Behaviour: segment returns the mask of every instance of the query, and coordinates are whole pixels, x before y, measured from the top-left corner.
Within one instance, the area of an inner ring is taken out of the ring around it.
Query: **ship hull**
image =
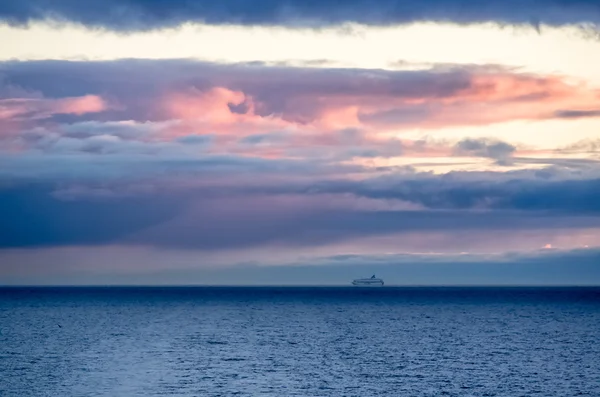
[[[383,286],[384,284],[385,283],[381,280],[373,281],[370,280],[366,281],[359,280],[355,280],[351,283],[355,286],[366,287],[374,287]]]

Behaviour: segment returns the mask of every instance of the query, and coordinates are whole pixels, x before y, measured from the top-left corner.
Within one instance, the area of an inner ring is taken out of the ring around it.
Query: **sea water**
[[[137,288],[0,288],[0,396],[420,396],[600,396],[600,288],[323,288],[259,287]]]

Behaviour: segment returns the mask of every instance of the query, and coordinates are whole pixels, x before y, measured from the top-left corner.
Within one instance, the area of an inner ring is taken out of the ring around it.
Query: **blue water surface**
[[[240,287],[140,288],[108,287],[104,288],[0,288],[0,396],[382,396],[600,396],[600,288],[450,288]]]

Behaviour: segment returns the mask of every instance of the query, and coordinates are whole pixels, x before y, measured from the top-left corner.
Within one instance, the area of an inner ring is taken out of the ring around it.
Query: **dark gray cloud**
[[[176,26],[186,22],[204,22],[212,24],[278,25],[297,26],[320,26],[352,22],[376,25],[402,24],[420,21],[450,21],[458,23],[469,23],[493,21],[501,23],[538,25],[542,23],[560,25],[587,22],[600,23],[600,5],[595,0],[574,0],[570,1],[552,0],[491,0],[483,2],[478,0],[379,0],[375,2],[368,0],[349,0],[342,2],[330,0],[262,0],[250,2],[242,0],[202,1],[180,0],[89,0],[84,2],[75,0],[4,0],[0,5],[0,18],[11,24],[23,24],[31,21],[50,19],[70,21],[93,27],[99,27],[123,31],[142,30]]]
[[[516,150],[516,146],[501,141],[490,139],[464,139],[456,144],[454,148],[455,154],[460,155],[484,157],[494,159],[498,164],[507,165],[511,163],[513,155]]]
[[[232,180],[228,186],[170,188],[159,183],[133,188],[130,181],[123,181],[120,186],[108,183],[82,186],[46,184],[8,185],[0,190],[0,217],[3,221],[0,237],[0,247],[18,247],[117,243],[187,248],[216,249],[251,247],[272,243],[296,246],[315,246],[348,239],[397,233],[474,231],[479,230],[540,230],[600,227],[600,180],[578,180],[555,181],[515,180],[502,183],[490,181],[467,182],[445,177],[424,177],[417,179],[398,181],[375,179],[362,183],[340,182],[327,182],[305,185],[289,183],[251,185],[248,178],[241,186]],[[417,204],[424,208],[419,211],[385,209],[385,206],[367,208],[351,205],[362,197],[377,200],[396,200]]]
[[[312,191],[332,193],[351,193],[359,196],[380,199],[394,199],[417,203],[431,209],[472,209],[476,208],[521,210],[530,211],[548,211],[566,213],[600,213],[600,203],[597,199],[600,194],[600,179],[565,180],[517,179],[498,181],[492,179],[468,180],[455,179],[454,176],[462,173],[451,173],[437,177],[417,176],[409,179],[390,177],[375,178],[362,182],[345,181],[341,182],[323,183],[314,187]]]
[[[29,185],[16,188],[3,188],[0,193],[0,208],[2,223],[0,230],[0,247],[22,247],[40,245],[68,245],[108,243],[116,241],[134,231],[172,217],[177,210],[161,197],[154,196],[146,199],[138,197],[134,200],[120,199],[117,206],[112,201],[76,202],[59,200],[53,197],[47,186]]]
[[[111,61],[70,61],[54,60],[32,61],[7,61],[0,63],[0,72],[3,76],[6,95],[12,93],[33,95],[37,89],[51,96],[65,97],[110,91],[122,94],[132,90],[136,92],[154,92],[167,88],[187,88],[191,86],[202,89],[218,86],[223,86],[255,92],[271,92],[273,88],[281,87],[285,94],[294,93],[298,95],[317,93],[324,93],[336,95],[361,95],[365,96],[377,94],[397,95],[409,97],[445,97],[470,87],[470,75],[489,72],[511,72],[496,65],[449,65],[439,69],[433,65],[430,69],[397,71],[341,68],[312,68],[285,66],[272,66],[259,62],[231,64],[222,64],[182,59],[155,60],[135,59],[123,59]]]
[[[186,142],[182,143],[144,144],[137,142],[116,142],[112,140],[94,139],[79,140],[58,138],[47,146],[41,146],[49,152],[42,154],[32,151],[15,156],[0,156],[0,181],[41,181],[83,183],[94,181],[134,180],[148,178],[162,179],[167,178],[207,179],[214,178],[234,180],[238,177],[267,177],[280,176],[291,180],[298,176],[311,177],[364,172],[364,167],[354,165],[332,164],[322,160],[307,161],[292,159],[278,159],[272,160],[249,156],[239,156],[231,154],[203,154],[201,144]],[[199,151],[191,155],[181,150],[183,146],[200,147]]]

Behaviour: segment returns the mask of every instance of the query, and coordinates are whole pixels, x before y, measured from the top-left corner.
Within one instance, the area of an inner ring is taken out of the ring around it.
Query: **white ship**
[[[368,278],[356,279],[352,281],[352,285],[359,286],[383,286],[384,284],[383,280],[379,278],[376,278],[374,274],[371,278]]]

